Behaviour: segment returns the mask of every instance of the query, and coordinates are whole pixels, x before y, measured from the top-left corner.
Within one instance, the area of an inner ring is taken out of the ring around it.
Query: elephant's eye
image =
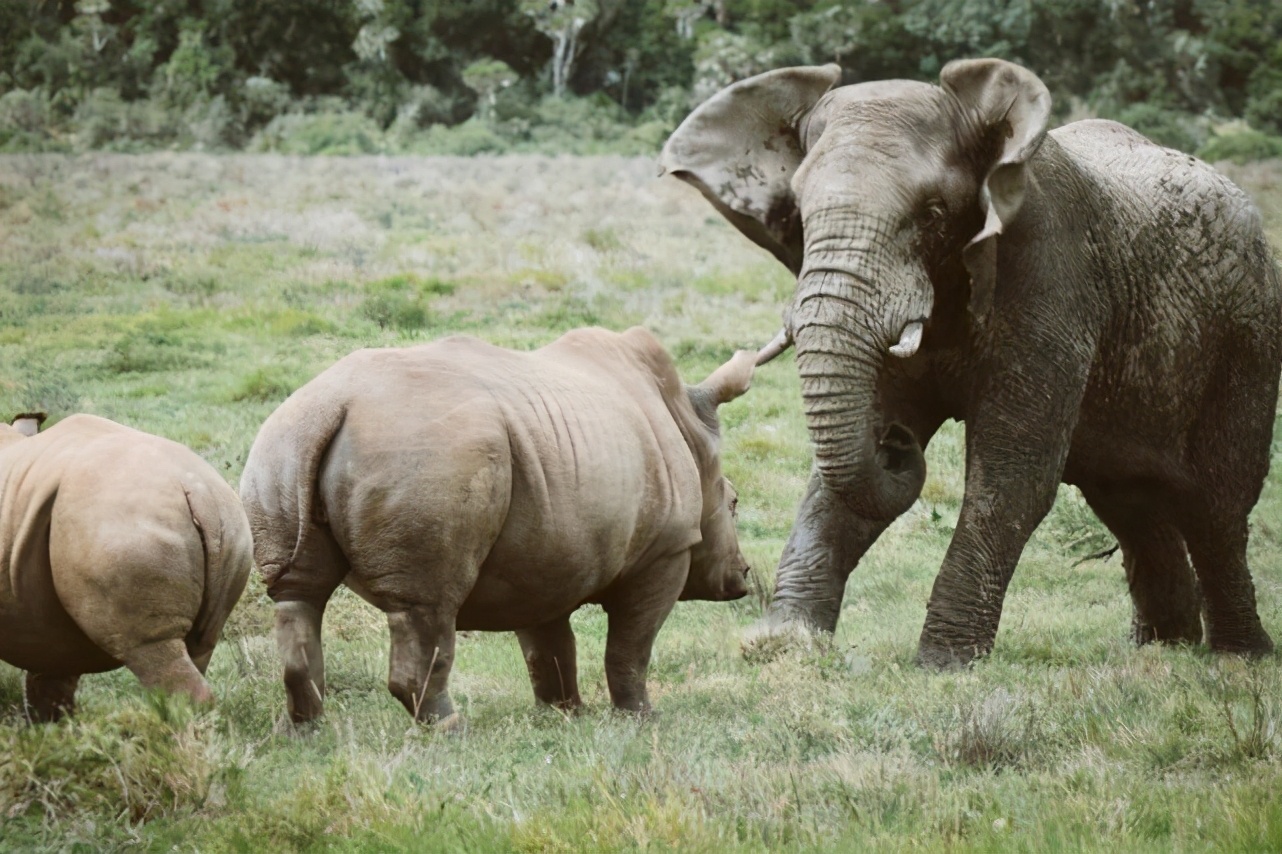
[[[923,219],[933,227],[938,227],[945,219],[947,215],[947,207],[943,200],[939,198],[932,198],[923,205],[922,211]]]

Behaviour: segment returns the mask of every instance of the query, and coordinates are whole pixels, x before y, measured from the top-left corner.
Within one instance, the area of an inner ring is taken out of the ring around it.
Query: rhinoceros
[[[249,526],[234,490],[204,460],[182,445],[91,415],[77,414],[40,433],[41,415],[19,415],[12,426],[0,424],[0,659],[26,671],[26,706],[33,721],[52,721],[73,710],[79,675],[128,667],[145,686],[186,694],[200,703],[213,698],[203,675],[225,621],[244,588],[253,562]]]
[[[325,605],[340,582],[387,614],[391,639],[389,689],[416,720],[451,729],[459,723],[447,691],[457,630],[515,631],[537,700],[566,710],[580,706],[570,614],[585,603],[599,603],[609,616],[604,668],[612,703],[621,710],[650,711],[645,679],[655,635],[678,599],[730,600],[745,596],[747,567],[733,526],[738,495],[720,471],[718,407],[748,390],[757,354],[742,350],[699,385],[684,386],[670,357],[649,332],[635,327],[621,334],[599,329],[579,329],[534,352],[516,352],[461,335],[414,347],[360,350],[345,357],[288,398],[263,424],[248,457],[239,490],[254,534],[255,557],[276,607],[276,638],[283,664],[289,718],[298,723],[321,714],[325,687],[320,625]]]

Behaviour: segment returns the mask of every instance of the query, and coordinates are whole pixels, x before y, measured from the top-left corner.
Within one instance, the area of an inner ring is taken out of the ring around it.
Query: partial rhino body
[[[33,719],[52,720],[73,709],[78,676],[127,666],[145,686],[184,693],[203,703],[212,697],[203,675],[227,616],[243,591],[253,559],[249,528],[235,492],[205,461],[179,444],[90,415],[74,415],[36,436],[31,419],[18,419],[16,428],[0,424],[0,659],[27,671],[27,702]]]
[[[391,633],[390,691],[421,721],[453,721],[446,684],[454,656],[455,628],[517,632],[537,699],[566,709],[580,705],[569,615],[584,603],[600,603],[609,615],[605,671],[613,703],[621,709],[648,710],[645,676],[655,634],[678,598],[725,600],[744,596],[746,567],[734,533],[735,492],[721,474],[716,406],[747,390],[756,354],[742,351],[699,386],[683,386],[669,356],[648,332],[638,328],[619,334],[598,329],[577,330],[535,352],[513,352],[462,336],[404,349],[361,350],[346,357],[291,396],[265,423],[249,452],[240,491],[254,535],[255,556],[277,608],[277,631],[291,719],[304,722],[320,714],[325,690],[320,621],[328,598],[341,582],[387,614]]]

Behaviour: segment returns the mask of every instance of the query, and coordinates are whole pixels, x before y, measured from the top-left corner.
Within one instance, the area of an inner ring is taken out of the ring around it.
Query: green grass
[[[750,850],[1151,851],[1282,850],[1282,664],[1218,658],[1200,649],[1136,649],[1127,642],[1130,612],[1120,560],[1076,562],[1111,541],[1076,493],[1067,487],[1028,547],[1011,587],[994,655],[965,673],[923,674],[911,664],[931,584],[955,526],[962,493],[963,428],[950,424],[932,441],[924,500],[889,529],[851,577],[836,637],[765,660],[744,661],[738,635],[761,613],[810,465],[792,356],[761,370],[749,394],[723,409],[725,469],[740,491],[740,533],[758,590],[736,604],[681,603],[658,637],[649,681],[659,715],[643,721],[611,713],[602,673],[605,615],[592,606],[575,615],[585,712],[570,719],[534,704],[514,638],[475,632],[461,639],[451,689],[467,725],[454,737],[415,727],[386,689],[387,631],[383,616],[343,589],[326,612],[325,639],[330,693],[324,719],[297,732],[278,724],[285,706],[263,586],[252,580],[210,665],[217,709],[196,713],[177,700],[147,695],[125,671],[83,678],[76,719],[36,728],[22,722],[20,672],[0,664],[0,850],[401,851]],[[403,345],[461,331],[517,348],[537,347],[573,325],[648,326],[668,345],[687,380],[700,380],[739,347],[757,347],[773,336],[791,282],[777,263],[712,216],[699,196],[639,159],[305,159],[149,155],[0,158],[0,411],[95,412],[191,445],[235,485],[257,427],[290,391],[355,347]],[[1282,639],[1282,441],[1254,521],[1251,555],[1265,627]],[[1254,164],[1232,174],[1260,199],[1275,245],[1282,245],[1282,170]]]

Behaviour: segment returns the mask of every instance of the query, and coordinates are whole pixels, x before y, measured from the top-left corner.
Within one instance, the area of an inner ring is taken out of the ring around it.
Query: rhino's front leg
[[[537,700],[563,710],[577,709],[582,703],[577,685],[576,654],[575,640],[568,616],[537,627],[516,632],[527,666],[532,686]]]
[[[28,672],[26,676],[26,703],[30,719],[35,723],[54,722],[66,715],[74,712],[75,698],[79,675],[54,675]]]
[[[613,704],[618,710],[646,713],[651,710],[646,684],[646,678],[652,647],[659,629],[678,599],[689,571],[690,557],[687,551],[679,555],[664,559],[646,568],[641,568],[623,582],[614,586],[602,603],[608,617],[605,663],[606,678]]]
[[[419,606],[403,611],[388,613],[391,642],[389,689],[419,723],[436,723],[443,729],[452,728],[457,722],[453,705],[448,694],[447,684],[455,653],[455,612],[438,607]]]

